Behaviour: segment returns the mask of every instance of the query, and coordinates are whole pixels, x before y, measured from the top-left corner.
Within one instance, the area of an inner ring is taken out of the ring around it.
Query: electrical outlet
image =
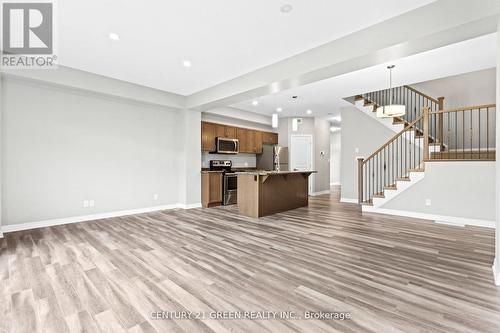
[[[89,200],[89,207],[94,207],[95,205],[95,201],[93,200]]]
[[[427,206],[431,206],[431,199],[426,199],[425,202],[426,207]]]
[[[153,200],[156,201],[158,200],[159,196],[158,194],[154,194],[153,196]]]
[[[83,206],[84,208],[88,208],[89,206],[89,200],[84,200],[83,202]]]

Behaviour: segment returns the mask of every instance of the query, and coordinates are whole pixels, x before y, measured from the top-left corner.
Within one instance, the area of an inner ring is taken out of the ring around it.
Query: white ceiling
[[[172,1],[144,0],[139,1],[111,0],[66,0],[57,2],[58,22],[58,48],[59,64],[183,95],[188,95],[281,60],[429,3],[434,0],[359,0],[343,1],[321,0],[193,0]],[[288,3],[293,5],[293,11],[287,14],[282,14],[279,7]],[[120,41],[111,41],[108,36],[112,32],[120,35]],[[192,68],[182,67],[183,60],[191,60]]]
[[[312,116],[337,116],[339,112],[338,108],[348,104],[343,98],[366,92],[388,88],[389,84],[387,64],[382,64],[376,66],[288,90],[254,99],[259,102],[258,106],[251,105],[253,100],[246,101],[232,105],[232,107],[261,114],[271,115],[277,107],[284,108],[279,117],[298,116],[307,117],[307,109],[313,110]],[[495,67],[496,63],[496,33],[480,37],[397,60],[390,63],[397,65],[393,72],[393,85],[398,86],[409,84]],[[293,94],[298,96],[297,100],[292,99]]]

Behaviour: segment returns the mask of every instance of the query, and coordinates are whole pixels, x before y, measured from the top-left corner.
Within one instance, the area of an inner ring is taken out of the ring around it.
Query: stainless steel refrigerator
[[[288,148],[277,145],[270,145],[264,144],[262,154],[257,155],[257,163],[256,165],[257,169],[262,170],[285,171],[289,171],[288,160]]]

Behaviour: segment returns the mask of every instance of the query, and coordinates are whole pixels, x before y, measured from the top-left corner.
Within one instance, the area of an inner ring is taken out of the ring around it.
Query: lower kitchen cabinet
[[[209,207],[218,206],[222,204],[223,196],[222,190],[223,172],[206,172],[202,172],[201,179],[202,205],[204,207]]]

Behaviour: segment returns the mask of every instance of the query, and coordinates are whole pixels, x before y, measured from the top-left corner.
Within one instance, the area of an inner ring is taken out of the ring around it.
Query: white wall
[[[266,131],[275,132],[275,131],[272,127],[271,117],[231,107],[222,107],[202,112],[202,121],[209,121],[217,123],[221,123],[239,127],[249,128]]]
[[[329,190],[330,186],[330,169],[329,165],[330,145],[330,139],[329,135],[330,131],[330,125],[328,120],[322,118],[304,117],[302,119],[302,124],[299,125],[297,131],[292,131],[292,120],[291,116],[286,118],[280,118],[278,128],[279,144],[283,146],[288,147],[290,152],[291,135],[313,135],[313,169],[319,172],[310,176],[313,186],[313,191],[315,193]],[[319,155],[321,151],[325,152],[324,156]]]
[[[315,117],[314,122],[314,168],[317,172],[314,176],[314,192],[318,193],[319,192],[329,191],[330,189],[330,122],[326,119]]]
[[[2,191],[3,185],[3,171],[2,167],[3,161],[3,109],[3,78],[0,73],[0,237],[3,237],[2,227],[3,221],[2,205],[3,203],[3,195]]]
[[[84,90],[9,77],[4,80],[2,88],[3,137],[2,174],[3,181],[2,194],[2,218],[4,226],[28,222],[126,210],[180,203],[193,204],[200,202],[200,116],[198,112],[170,108],[96,93]],[[83,208],[82,202],[87,199],[95,200],[95,208]],[[153,198],[154,194],[160,195],[156,202]],[[107,83],[112,86],[114,80]]]
[[[346,199],[357,200],[358,196],[357,183],[358,177],[357,162],[356,158],[359,156],[366,158],[393,136],[394,132],[376,120],[367,115],[353,106],[349,106],[341,109],[342,126],[341,135],[342,148],[341,151],[341,198]],[[356,153],[356,147],[360,151]]]
[[[495,239],[496,245],[495,257],[496,277],[496,284],[500,286],[500,166],[497,156],[496,165],[496,230],[496,235]],[[497,40],[497,60],[496,83],[496,100],[500,102],[500,71],[498,70],[500,67],[500,20],[498,25]],[[500,133],[500,117],[496,117],[496,123],[497,133]],[[500,148],[500,136],[496,136],[496,146]]]
[[[496,68],[492,68],[484,70],[478,71],[428,81],[410,85],[414,88],[426,94],[435,98],[441,97],[445,97],[444,102],[445,109],[449,109],[477,105],[495,103],[496,97]]]
[[[202,168],[209,168],[209,160],[228,160],[232,161],[232,166],[240,168],[243,167],[253,168],[256,167],[256,154],[240,153],[235,155],[221,154],[211,154],[207,152],[202,152]]]
[[[330,133],[330,184],[340,184],[341,178],[340,180],[341,171],[340,173],[341,167],[341,131],[339,130]]]
[[[495,184],[490,180],[495,179],[495,162],[426,162],[425,178],[420,181],[385,204],[380,208],[385,209],[398,210],[445,216],[490,221],[495,221]],[[430,199],[431,206],[426,206],[426,199]]]

